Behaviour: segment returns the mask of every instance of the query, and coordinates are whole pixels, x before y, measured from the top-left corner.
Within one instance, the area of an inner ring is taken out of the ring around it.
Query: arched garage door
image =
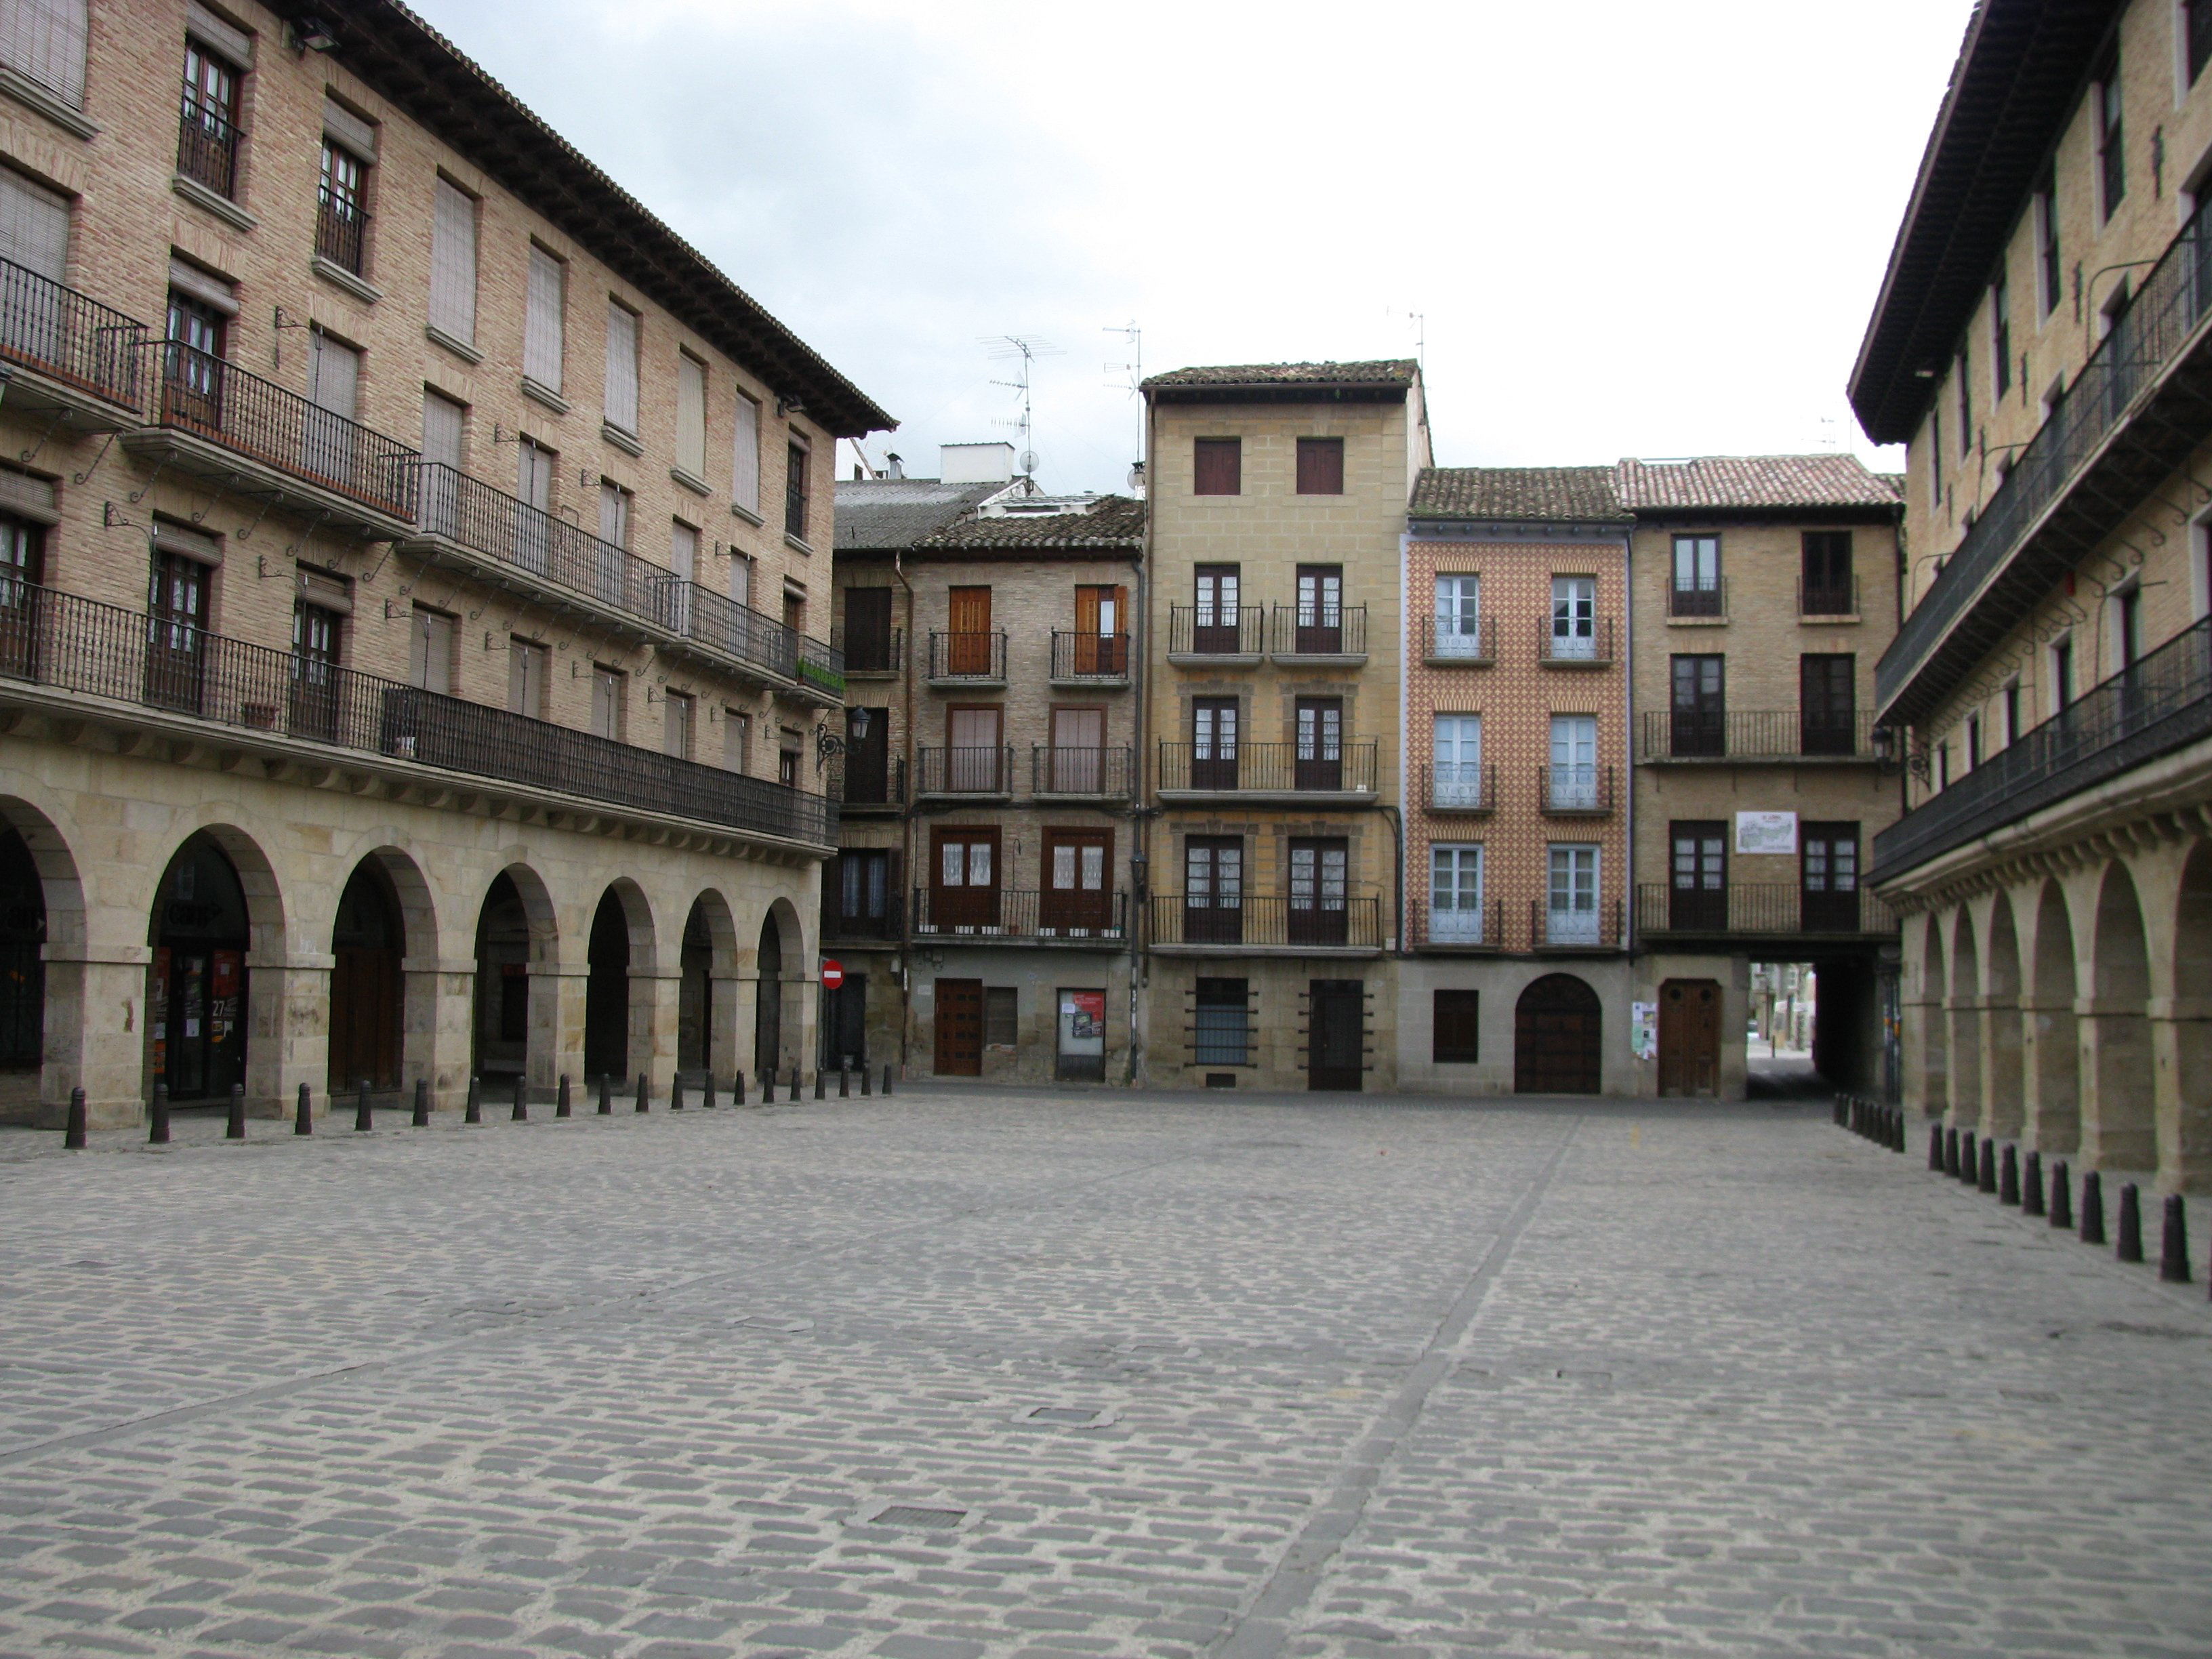
[[[1601,1089],[1601,1008],[1597,996],[1585,982],[1570,975],[1548,975],[1532,981],[1521,994],[1516,1011],[1515,1087],[1521,1093],[1597,1094]]]

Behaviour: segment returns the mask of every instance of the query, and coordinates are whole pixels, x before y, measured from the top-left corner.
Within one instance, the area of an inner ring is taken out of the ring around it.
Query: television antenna
[[[991,348],[988,355],[994,361],[1018,362],[1018,380],[994,380],[990,383],[1018,392],[1020,410],[1018,420],[997,423],[1013,426],[1020,435],[1017,466],[1021,476],[1033,481],[1039,459],[1032,446],[1033,427],[1032,367],[1037,358],[1063,355],[1050,342],[1036,336],[1003,335],[981,337],[981,343]]]

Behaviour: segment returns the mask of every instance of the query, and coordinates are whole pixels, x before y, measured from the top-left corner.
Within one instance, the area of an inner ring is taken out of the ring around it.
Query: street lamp
[[[816,738],[817,774],[825,767],[830,758],[848,754],[851,743],[863,741],[866,738],[872,721],[871,712],[864,708],[848,710],[848,738],[840,738],[831,733],[825,724],[817,726]]]

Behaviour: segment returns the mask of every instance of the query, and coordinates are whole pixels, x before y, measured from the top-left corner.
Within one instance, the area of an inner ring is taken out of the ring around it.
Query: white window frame
[[[1552,842],[1547,844],[1546,941],[1551,944],[1598,944],[1601,942],[1603,900],[1602,845],[1586,842]],[[1588,921],[1560,922],[1560,916],[1578,917],[1585,913],[1578,901],[1581,872],[1576,866],[1583,854],[1588,854]],[[1563,855],[1566,862],[1568,908],[1562,909],[1559,904]]]
[[[1479,945],[1493,942],[1485,938],[1486,887],[1486,873],[1484,842],[1431,842],[1430,864],[1429,940],[1435,944]],[[1474,872],[1473,901],[1468,904],[1464,878],[1470,864]],[[1440,884],[1449,862],[1452,879],[1448,889]],[[1448,891],[1454,902],[1440,905],[1438,898]]]

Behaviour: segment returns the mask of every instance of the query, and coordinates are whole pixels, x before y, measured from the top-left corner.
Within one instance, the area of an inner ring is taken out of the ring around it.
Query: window
[[[2011,380],[2008,286],[2005,270],[2001,264],[1989,290],[1991,325],[1991,347],[1994,398],[2001,401],[2009,390]]]
[[[2053,714],[2062,711],[2071,704],[2075,698],[2074,645],[2070,636],[2057,641],[2051,648]]]
[[[1856,752],[1856,656],[1848,653],[1801,655],[1801,750],[1806,755],[1850,755]]]
[[[1294,786],[1300,790],[1334,791],[1343,789],[1343,700],[1340,697],[1300,697],[1295,700],[1295,725],[1296,740]]]
[[[672,521],[672,532],[670,567],[672,573],[684,582],[690,583],[695,580],[700,533],[696,528],[679,520]]]
[[[240,135],[237,127],[240,71],[231,60],[187,35],[177,169],[179,174],[226,198],[234,197]],[[15,0],[0,9],[0,19],[10,13],[44,9],[35,0]]]
[[[1251,1032],[1248,981],[1242,979],[1200,978],[1195,981],[1193,1062],[1197,1065],[1249,1065]]]
[[[1340,438],[1299,438],[1297,444],[1297,493],[1303,495],[1340,495],[1344,493],[1344,441]]]
[[[780,737],[777,763],[779,784],[795,790],[799,786],[801,750],[799,733],[791,729],[784,727]]]
[[[2141,588],[2131,586],[2115,594],[2112,604],[2115,653],[2118,665],[2123,669],[2131,666],[2141,656]]]
[[[732,548],[729,558],[730,599],[735,604],[750,609],[753,586],[753,559]]]
[[[2095,98],[2098,118],[2098,154],[2101,215],[2108,221],[2124,199],[2126,190],[2124,123],[2124,106],[2117,57],[2108,58],[2097,78]]]
[[[1050,711],[1049,766],[1047,783],[1052,791],[1068,793],[1101,794],[1109,781],[1104,775],[1106,712],[1099,706],[1056,708]]]
[[[1192,743],[1189,787],[1197,789],[1233,790],[1237,787],[1239,703],[1235,696],[1194,697],[1192,703]]]
[[[565,269],[562,262],[541,246],[532,244],[529,252],[523,370],[525,378],[557,396],[562,386],[564,349],[564,308]]]
[[[71,107],[81,108],[83,103],[88,27],[88,0],[0,0],[0,63],[57,94]]]
[[[1595,659],[1596,654],[1595,622],[1595,578],[1578,576],[1554,576],[1553,582],[1553,614],[1549,654],[1555,659]]]
[[[323,143],[315,252],[318,255],[356,276],[364,273],[368,216],[366,208],[367,163],[358,155],[326,137]]]
[[[313,411],[304,417],[301,438],[301,459],[307,471],[350,490],[361,488],[364,482],[358,477],[363,460],[353,424],[357,415],[362,353],[318,331],[311,332],[310,401]]]
[[[678,368],[677,468],[702,484],[706,470],[705,447],[706,367],[702,362],[687,353],[679,353]]]
[[[1241,494],[1241,438],[1200,438],[1194,441],[1194,495],[1234,495]]]
[[[842,590],[845,614],[844,646],[848,671],[890,671],[893,666],[893,591],[888,587],[852,587]]]
[[[410,638],[410,679],[416,687],[441,695],[451,695],[457,627],[455,617],[417,605],[413,610]]]
[[[1119,586],[1078,585],[1074,591],[1073,672],[1077,676],[1105,678],[1123,675],[1128,672],[1127,640],[1122,626],[1126,619],[1127,588]],[[1066,672],[1060,659],[1053,665],[1055,677]]]
[[[1942,509],[1943,497],[1942,417],[1940,410],[1931,409],[1929,416],[1930,442],[1929,450],[1931,488],[1930,506],[1931,512]]]
[[[1298,653],[1334,654],[1345,650],[1343,605],[1343,575],[1340,565],[1300,564],[1296,572],[1297,603],[1293,645]]]
[[[1600,848],[1592,845],[1553,844],[1547,850],[1547,896],[1546,943],[1556,945],[1596,945],[1601,942],[1600,915]]]
[[[2212,61],[2212,0],[2185,0],[2184,11],[2185,42],[2188,77],[2192,85],[2202,75],[2208,61]]]
[[[1480,991],[1475,989],[1438,989],[1433,992],[1432,1015],[1432,1062],[1438,1064],[1479,1064]]]
[[[1294,838],[1290,842],[1289,939],[1291,944],[1342,945],[1347,942],[1348,842],[1344,838]]]
[[[639,427],[639,344],[640,320],[636,313],[611,299],[607,308],[605,386],[602,411],[605,423],[634,437]]]
[[[891,891],[890,870],[892,854],[887,850],[842,852],[839,860],[839,918],[847,922],[884,922],[889,919]],[[878,927],[866,931],[881,932]]]
[[[1553,810],[1595,810],[1601,803],[1599,775],[1595,760],[1596,719],[1589,715],[1553,714],[1550,721],[1551,757],[1546,804]]]
[[[1949,743],[1947,739],[1938,745],[1936,752],[1936,787],[1939,792],[1949,788],[1951,779],[1951,754]]]
[[[599,539],[616,548],[627,550],[629,544],[629,533],[634,498],[631,492],[615,482],[603,478],[599,494]]]
[[[2047,168],[2035,194],[2034,209],[2041,306],[2045,317],[2056,308],[2063,296],[2063,272],[2057,210],[2054,171]]]
[[[58,284],[66,281],[70,222],[70,201],[9,168],[0,167],[0,255]],[[0,319],[7,344],[51,358],[56,344],[48,337],[53,325],[37,314],[21,315],[27,307],[20,301],[9,308],[15,314]]]
[[[626,696],[626,675],[621,668],[595,664],[592,669],[592,730],[597,736],[616,741],[623,741]]]
[[[732,495],[734,505],[757,516],[760,509],[760,405],[753,398],[740,392],[736,398]]]
[[[154,623],[149,630],[146,670],[149,701],[198,713],[204,692],[202,663],[209,606],[210,567],[187,553],[161,544],[171,539],[169,526],[162,526],[152,562],[149,611]]]
[[[1478,657],[1481,655],[1480,629],[1480,577],[1473,574],[1438,574],[1435,579],[1435,615],[1434,654],[1440,657]]]
[[[695,727],[696,702],[691,694],[671,691],[665,695],[664,720],[664,749],[665,753],[675,758],[688,760],[692,757]]]
[[[1671,658],[1670,754],[1676,757],[1719,757],[1726,755],[1725,658],[1718,654],[1677,654]]]
[[[426,390],[423,401],[422,454],[425,463],[459,471],[463,465],[466,406],[441,394]]]
[[[1801,540],[1800,614],[1813,616],[1855,615],[1856,608],[1851,532],[1845,531],[1803,532]]]
[[[1431,878],[1430,942],[1443,945],[1480,945],[1485,939],[1483,906],[1483,847],[1478,843],[1456,844],[1437,843],[1431,846]]]
[[[1979,768],[1982,759],[1982,727],[1979,714],[1968,716],[1966,724],[1966,762],[1967,769],[1971,771]]]
[[[947,708],[947,763],[945,787],[954,793],[996,793],[1007,790],[1010,781],[1006,775],[1006,757],[1003,750],[1002,709],[995,705],[952,708]]]
[[[1015,1048],[1018,1042],[1018,1005],[1017,987],[991,987],[985,989],[983,1042],[987,1047]]]
[[[508,711],[538,720],[545,717],[545,695],[550,676],[550,652],[545,645],[519,637],[510,637],[507,704]]]
[[[40,631],[36,594],[31,590],[42,582],[44,527],[9,516],[0,516],[0,672],[28,678],[40,651]]]
[[[724,769],[735,773],[750,773],[752,721],[751,714],[738,710],[726,708],[724,711]]]
[[[1234,564],[1200,564],[1194,567],[1195,599],[1192,651],[1209,654],[1234,654],[1239,652],[1241,641],[1240,567]]]
[[[941,828],[931,831],[934,852],[931,866],[930,921],[936,929],[969,931],[998,924],[1000,862],[997,855],[1000,832],[996,828]]]
[[[2004,741],[2008,746],[2018,740],[2022,732],[2021,686],[2016,679],[2007,684],[2002,690],[2003,729]]]
[[[1195,836],[1187,838],[1185,851],[1183,942],[1190,944],[1241,943],[1243,935],[1242,843],[1240,837]]]
[[[785,533],[802,542],[809,542],[809,450],[803,445],[795,441],[787,445]]]
[[[1669,825],[1670,884],[1668,922],[1672,930],[1680,932],[1720,932],[1728,929],[1726,823],[1720,820],[1675,821]]]
[[[1478,714],[1438,714],[1434,717],[1433,739],[1435,775],[1431,805],[1438,809],[1474,810],[1486,806],[1481,752],[1481,717]]]
[[[1676,616],[1717,617],[1724,614],[1720,564],[1720,540],[1717,535],[1676,535],[1673,539],[1673,577],[1669,614]]]
[[[1972,392],[1970,353],[1963,344],[1955,359],[1954,374],[1956,389],[1960,453],[1962,457],[1971,455],[1973,445],[1973,408]]]
[[[1808,932],[1860,932],[1858,881],[1860,825],[1855,822],[1838,823],[1807,821],[1801,826],[1801,925]]]
[[[428,317],[430,326],[462,344],[473,346],[477,282],[477,204],[475,199],[441,176],[434,186],[431,270]]]

